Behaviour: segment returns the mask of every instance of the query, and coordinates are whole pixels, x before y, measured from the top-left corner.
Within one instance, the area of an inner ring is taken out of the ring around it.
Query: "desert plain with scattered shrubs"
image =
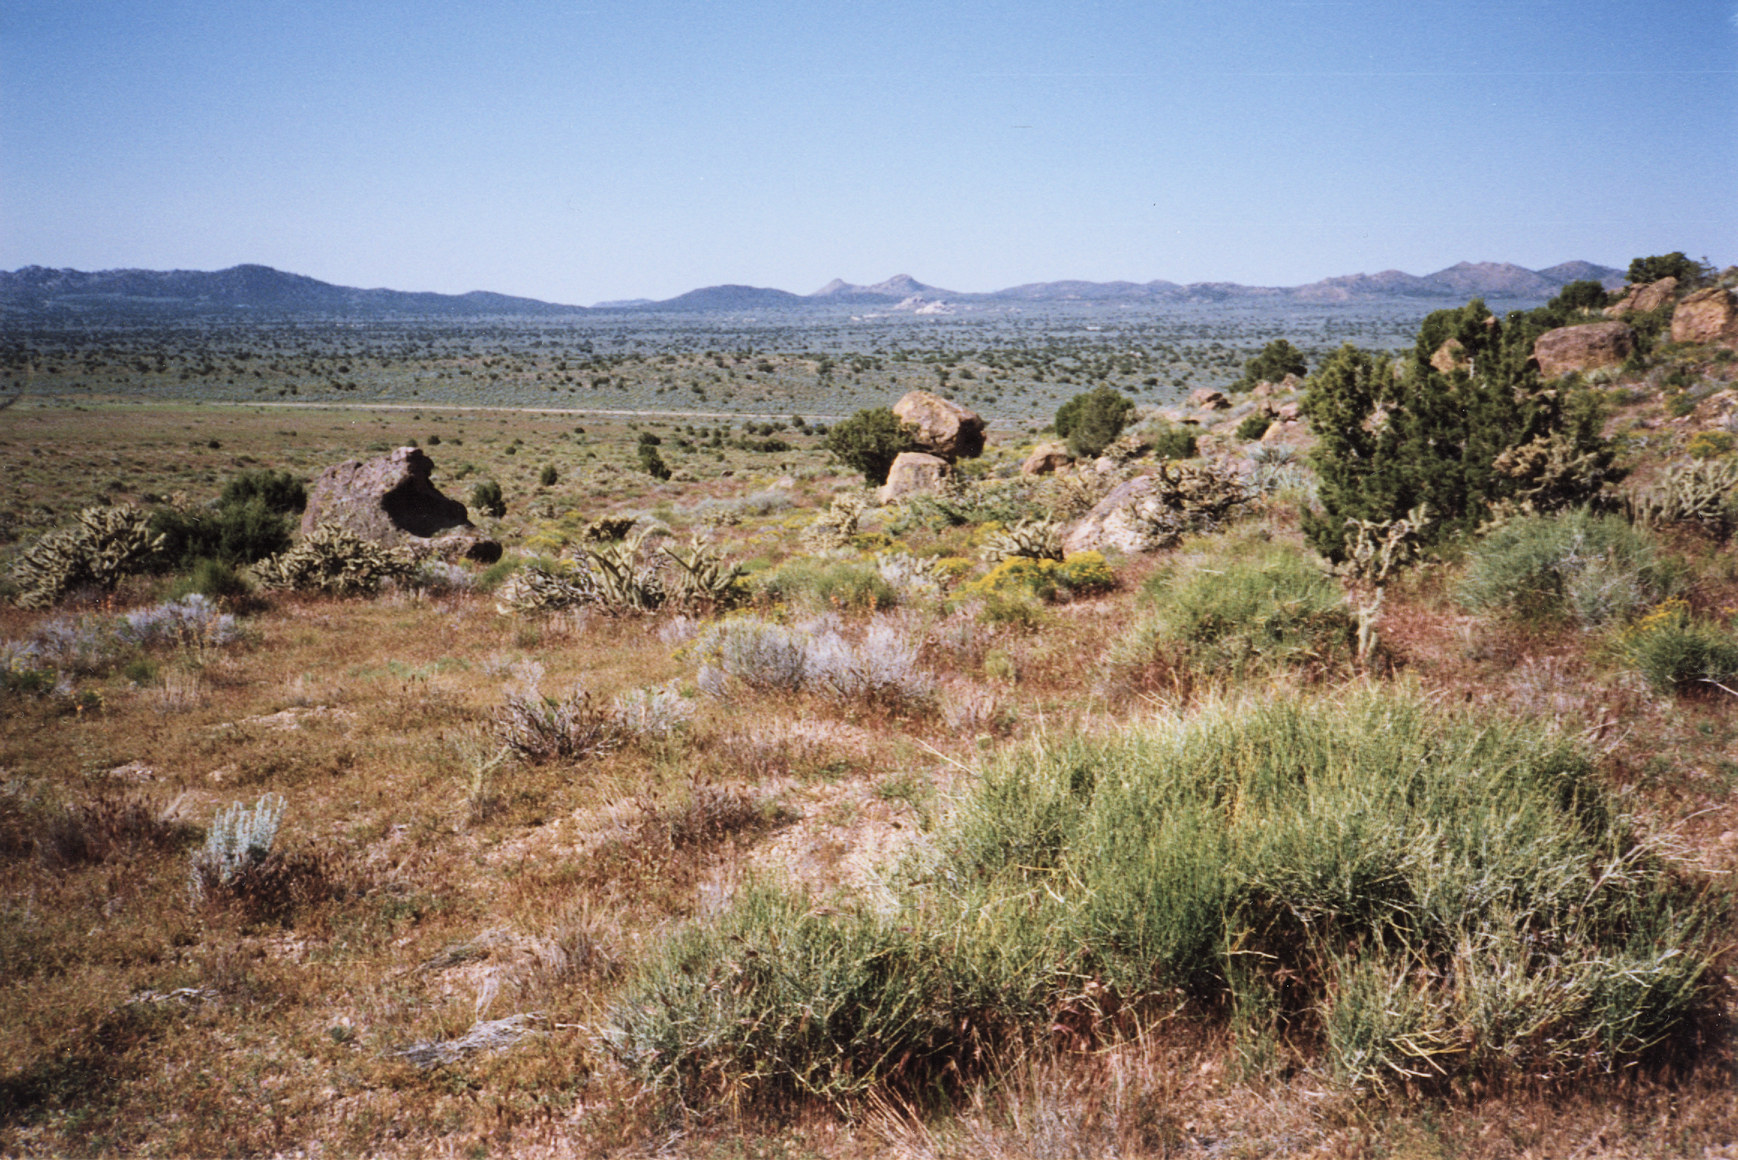
[[[180,375],[134,331],[28,332],[9,339],[8,380],[23,393],[0,413],[5,582],[0,641],[0,1153],[217,1155],[1172,1156],[1734,1156],[1733,870],[1738,869],[1738,365],[1731,345],[1672,342],[1669,303],[1642,319],[1627,362],[1547,381],[1527,357],[1540,332],[1596,320],[1617,295],[1580,285],[1548,305],[1494,316],[1482,301],[1416,319],[1416,343],[1245,345],[1253,364],[1307,362],[1299,383],[1244,377],[1216,338],[1200,372],[1229,397],[1186,403],[1181,359],[1161,379],[1114,332],[1090,349],[1026,335],[918,352],[716,348],[653,333],[633,356],[555,347],[547,330],[443,328],[430,348],[294,349],[292,337],[181,336],[164,347],[194,370]],[[415,442],[503,557],[454,563],[297,524],[320,470]],[[936,490],[879,503],[851,432],[901,432],[857,417],[920,387],[970,401],[989,418],[987,447]],[[1068,534],[1116,487],[1145,475],[1152,498],[1131,516],[1145,548],[1067,547]],[[1032,446],[1063,435],[1077,463],[1052,475],[1020,473]],[[405,382],[487,382],[487,399],[412,396]],[[201,365],[264,388],[197,398]],[[766,384],[755,413],[704,410]],[[1679,294],[1738,278],[1696,268]],[[623,398],[581,411],[569,385]]]

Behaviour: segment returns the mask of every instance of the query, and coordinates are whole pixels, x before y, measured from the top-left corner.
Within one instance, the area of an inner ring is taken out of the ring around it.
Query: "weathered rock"
[[[1440,373],[1447,374],[1457,370],[1465,369],[1471,365],[1464,346],[1457,338],[1448,338],[1430,357],[1430,366]]]
[[[1674,342],[1703,344],[1711,342],[1738,347],[1738,303],[1731,292],[1723,287],[1710,287],[1691,294],[1678,303],[1672,317],[1671,336]]]
[[[949,470],[949,463],[940,457],[920,452],[903,452],[897,456],[890,469],[887,481],[878,493],[878,502],[887,503],[912,494],[939,490]]]
[[[1053,441],[1040,444],[1036,447],[1022,464],[1020,470],[1021,474],[1030,476],[1053,473],[1074,461],[1065,444],[1059,441]]]
[[[904,395],[892,409],[896,417],[916,429],[916,441],[925,452],[951,462],[959,458],[972,458],[982,453],[984,442],[984,421],[978,414],[965,407],[925,391],[914,390]]]
[[[1651,283],[1628,285],[1624,298],[1603,312],[1608,318],[1619,319],[1629,313],[1648,313],[1672,301],[1677,292],[1678,280],[1674,277],[1668,277]]]
[[[1162,507],[1155,493],[1154,479],[1149,475],[1142,475],[1126,481],[1115,488],[1088,512],[1066,535],[1064,552],[1071,553],[1109,548],[1127,552],[1144,552],[1159,546],[1152,520]]]
[[[1304,384],[1304,379],[1295,373],[1289,373],[1278,383],[1278,390],[1285,392],[1294,392],[1302,388]]]
[[[336,524],[364,538],[386,546],[423,546],[448,559],[467,558],[487,563],[500,559],[502,545],[483,536],[469,520],[465,505],[444,495],[429,482],[434,462],[417,447],[401,447],[386,456],[364,461],[349,461],[326,469],[313,484],[301,525],[304,535],[323,524]]]
[[[1269,445],[1283,444],[1292,448],[1301,454],[1313,449],[1316,440],[1307,423],[1296,418],[1289,420],[1282,420],[1272,423],[1262,435],[1260,442]]]
[[[1219,390],[1204,387],[1195,389],[1187,398],[1187,405],[1191,408],[1197,410],[1221,410],[1230,408],[1231,404],[1228,398]]]
[[[1279,405],[1275,410],[1275,417],[1282,422],[1290,422],[1299,419],[1301,414],[1301,403],[1294,401],[1289,401]]]
[[[1621,364],[1634,349],[1634,331],[1627,323],[1609,321],[1557,328],[1540,335],[1534,346],[1533,355],[1544,378],[1554,378],[1572,371],[1581,371]]]

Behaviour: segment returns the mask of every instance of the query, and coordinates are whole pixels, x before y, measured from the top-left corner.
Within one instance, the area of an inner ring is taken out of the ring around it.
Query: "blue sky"
[[[868,283],[898,272],[967,292],[1055,278],[1212,280],[1281,285],[1391,267],[1422,274],[1460,260],[1508,260],[1537,268],[1575,257],[1622,265],[1632,256],[1681,249],[1724,265],[1738,260],[1738,0],[1252,0],[1108,2],[713,2],[514,0],[0,0],[0,265],[214,269],[254,261],[348,285],[448,292],[487,289],[571,303],[670,295],[724,281],[811,291],[835,276]]]

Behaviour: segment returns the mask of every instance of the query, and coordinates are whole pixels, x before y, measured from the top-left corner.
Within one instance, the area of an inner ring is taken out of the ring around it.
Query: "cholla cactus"
[[[650,529],[646,529],[628,539],[586,550],[589,563],[595,565],[600,607],[611,613],[655,611],[665,603],[668,593],[657,558],[644,556],[641,550]]]
[[[580,539],[587,543],[609,543],[621,540],[627,536],[637,521],[636,516],[602,517],[592,521],[581,533]]]
[[[1161,463],[1155,475],[1155,493],[1166,507],[1180,514],[1190,530],[1211,530],[1218,527],[1236,509],[1249,503],[1254,498],[1248,485],[1233,468],[1216,462],[1186,463],[1173,465]]]
[[[719,610],[734,608],[746,598],[746,588],[743,582],[744,571],[738,563],[725,564],[716,547],[695,537],[690,542],[686,554],[665,546],[661,550],[679,569],[673,600],[683,607],[708,607]]]
[[[193,853],[189,879],[190,900],[195,906],[204,901],[210,889],[228,886],[246,869],[263,861],[271,852],[285,805],[282,795],[269,793],[262,796],[251,810],[239,801],[215,814],[204,845]]]
[[[1403,518],[1379,521],[1350,518],[1345,521],[1347,557],[1336,569],[1356,598],[1357,634],[1357,654],[1360,660],[1367,660],[1373,655],[1379,640],[1377,626],[1388,582],[1396,570],[1416,558],[1420,549],[1420,537],[1429,524],[1428,505],[1420,503]]]
[[[1651,527],[1669,523],[1695,523],[1718,533],[1728,532],[1733,518],[1729,506],[1738,488],[1738,460],[1727,459],[1684,460],[1671,466],[1651,487],[1631,490],[1624,498],[1625,513],[1632,522]]]
[[[915,557],[905,551],[878,553],[875,558],[875,566],[882,579],[901,594],[917,594],[932,595],[940,592],[942,585],[942,574],[933,559]]]
[[[496,610],[504,615],[555,612],[578,606],[597,603],[600,598],[596,575],[582,569],[565,576],[535,564],[524,567],[507,581],[497,593]]]
[[[93,586],[111,590],[125,577],[143,570],[162,544],[163,536],[150,534],[148,514],[125,506],[87,508],[79,513],[74,526],[45,533],[15,564],[13,574],[21,590],[15,601],[21,608],[47,608],[78,588]]]
[[[1046,481],[1041,491],[1040,502],[1052,519],[1064,522],[1083,516],[1107,495],[1123,479],[1116,473],[1100,473],[1094,470],[1058,471]]]
[[[992,533],[987,537],[981,549],[982,558],[992,564],[1015,558],[1062,560],[1064,556],[1062,528],[1058,522],[1046,519],[1020,519],[1012,526]]]
[[[338,525],[326,524],[316,528],[287,551],[254,564],[253,571],[262,586],[273,589],[326,592],[338,595],[374,594],[386,579],[411,575],[417,565],[413,554],[402,549],[387,549]]]
[[[828,510],[818,515],[803,533],[805,544],[814,551],[832,551],[846,546],[857,533],[861,519],[868,506],[867,500],[860,493],[848,492],[836,496]]]

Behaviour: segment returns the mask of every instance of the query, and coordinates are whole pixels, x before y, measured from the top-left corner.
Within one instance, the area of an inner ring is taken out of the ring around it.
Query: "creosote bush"
[[[1154,1013],[1181,1011],[1269,1043],[1276,1067],[1314,1067],[1357,1089],[1481,1079],[1549,1080],[1622,1068],[1668,1048],[1695,1025],[1709,991],[1710,914],[1596,786],[1586,753],[1519,723],[1447,714],[1409,689],[1362,688],[1337,697],[1223,701],[1110,737],[1060,738],[997,760],[891,902],[830,915],[774,890],[749,890],[717,923],[689,928],[646,965],[613,1012],[607,1041],[630,1068],[690,1100],[805,1094],[850,1102],[881,1086],[914,1093],[948,1085],[1067,1026],[1071,1040],[1113,1041]]]

